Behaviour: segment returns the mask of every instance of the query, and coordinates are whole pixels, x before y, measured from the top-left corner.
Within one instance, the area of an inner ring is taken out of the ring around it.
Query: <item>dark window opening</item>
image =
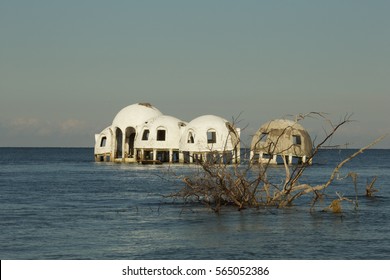
[[[194,137],[192,133],[193,132],[189,132],[188,139],[187,138],[187,143],[194,143]]]
[[[106,137],[102,137],[100,145],[100,147],[105,147],[106,145],[107,138]]]
[[[230,152],[225,152],[223,155],[223,163],[226,164],[231,164],[233,161],[233,154]]]
[[[169,162],[169,151],[157,151],[157,155],[156,156],[158,161],[163,162]]]
[[[262,158],[265,159],[272,159],[273,157],[273,155],[265,153],[263,153]]]
[[[142,136],[142,140],[146,141],[147,140],[149,139],[149,135],[150,133],[149,129],[145,129]]]
[[[193,156],[193,161],[196,163],[202,163],[203,161],[203,157],[202,153],[194,153]]]
[[[301,137],[298,135],[293,135],[293,144],[296,145],[301,145]]]
[[[216,132],[214,131],[208,131],[207,134],[207,142],[210,143],[216,143]]]
[[[184,153],[183,151],[183,155],[184,163],[190,163],[191,161],[191,157],[189,152],[185,151]]]
[[[166,137],[166,131],[161,129],[160,129],[158,130],[157,131],[157,141],[165,141]]]
[[[276,164],[279,165],[284,165],[284,161],[285,159],[286,163],[288,163],[289,156],[281,155],[277,155],[276,158]],[[284,158],[284,159],[283,161],[283,156]]]
[[[122,158],[122,152],[123,154],[122,147],[123,134],[122,132],[118,127],[115,134],[116,142],[116,148],[115,157],[118,158]]]
[[[261,142],[265,142],[267,140],[268,134],[269,133],[263,132],[260,137],[260,140]]]
[[[145,150],[144,153],[144,158],[145,160],[149,160],[153,159],[153,151]]]
[[[179,151],[173,151],[172,158],[172,162],[179,162]]]
[[[207,163],[215,164],[218,163],[220,158],[219,157],[218,153],[207,153],[206,155],[206,159],[205,159]]]

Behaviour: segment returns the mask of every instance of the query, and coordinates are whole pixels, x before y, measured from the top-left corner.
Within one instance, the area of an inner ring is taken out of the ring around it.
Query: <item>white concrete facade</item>
[[[135,146],[137,149],[137,159],[142,160],[149,160],[163,162],[179,162],[179,148],[180,138],[187,123],[171,116],[162,115],[144,122],[144,125],[140,126],[140,133],[138,137],[136,137]]]
[[[170,162],[191,163],[198,160],[210,160],[228,163],[239,162],[240,140],[240,130],[222,118],[211,115],[201,116],[188,123],[171,116],[163,115],[159,110],[148,103],[138,103],[123,108],[115,117],[111,125],[95,136],[95,147],[94,152],[96,161],[127,162],[155,163]]]
[[[221,161],[227,163],[238,163],[240,160],[240,129],[236,128],[228,121],[220,117],[212,115],[205,115],[192,120],[186,127],[180,141],[180,149],[183,153],[184,158],[184,162],[192,162],[195,160]]]

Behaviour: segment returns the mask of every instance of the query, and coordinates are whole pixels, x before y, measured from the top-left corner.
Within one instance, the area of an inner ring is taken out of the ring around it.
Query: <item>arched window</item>
[[[207,143],[216,143],[216,131],[214,130],[208,130],[207,133]]]
[[[149,129],[146,129],[143,131],[142,140],[145,141],[149,139],[149,135],[150,133]]]
[[[192,132],[190,131],[188,134],[187,143],[194,143],[194,137]]]
[[[101,138],[100,147],[105,147],[106,145],[107,137],[105,136]]]

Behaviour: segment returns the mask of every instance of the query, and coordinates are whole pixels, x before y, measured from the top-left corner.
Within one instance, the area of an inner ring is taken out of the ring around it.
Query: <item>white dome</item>
[[[203,129],[208,128],[221,129],[225,129],[226,127],[227,120],[223,118],[213,115],[206,115],[195,118],[188,125],[193,128]]]
[[[126,107],[119,111],[112,122],[112,126],[121,128],[123,130],[130,126],[135,127],[144,124],[148,120],[156,117],[162,115],[160,111],[149,103],[139,103],[131,105]]]
[[[234,149],[233,148],[231,135],[235,129],[226,119],[217,116],[211,115],[205,115],[197,118],[188,123],[182,135],[180,143],[180,149],[184,151],[202,152],[207,152],[212,150],[216,150],[221,151]],[[237,130],[236,132],[237,136],[238,136]]]
[[[181,134],[185,127],[186,123],[175,117],[164,115],[162,115],[146,121],[142,127],[140,127],[140,133],[136,140],[135,145],[138,148],[154,148],[179,149],[179,145]],[[160,135],[160,139],[158,139],[158,131],[166,131]]]

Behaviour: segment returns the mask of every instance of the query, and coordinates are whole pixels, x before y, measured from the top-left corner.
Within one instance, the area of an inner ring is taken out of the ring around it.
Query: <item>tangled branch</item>
[[[335,134],[339,129],[350,121],[350,115],[346,115],[341,121],[335,124],[328,120],[323,113],[310,112],[312,113],[296,116],[296,122],[309,117],[319,117],[324,119],[330,124],[331,130],[326,135],[322,141],[313,148],[313,152],[309,160],[291,168],[283,156],[283,161],[285,173],[284,179],[281,182],[274,178],[270,180],[268,174],[268,170],[270,166],[270,162],[264,162],[254,165],[250,162],[246,167],[235,164],[231,165],[207,161],[199,162],[202,172],[187,176],[183,179],[184,187],[176,193],[169,195],[172,197],[201,202],[216,212],[220,211],[222,206],[233,205],[239,210],[247,208],[270,207],[286,207],[302,196],[312,195],[312,208],[322,197],[323,191],[329,187],[333,182],[343,166],[356,157],[382,140],[386,135],[381,136],[371,143],[355,152],[337,164],[330,175],[328,180],[322,184],[312,186],[307,183],[299,183],[306,169],[309,168],[311,160],[316,157],[319,151]],[[341,211],[341,201],[348,200],[336,193],[338,197],[334,199],[329,207],[334,212]],[[369,184],[367,184],[366,191],[367,196],[373,195],[377,190],[373,188],[376,178]],[[355,192],[357,194],[357,175],[348,174],[354,180]],[[356,208],[357,206],[357,195],[356,197]]]

